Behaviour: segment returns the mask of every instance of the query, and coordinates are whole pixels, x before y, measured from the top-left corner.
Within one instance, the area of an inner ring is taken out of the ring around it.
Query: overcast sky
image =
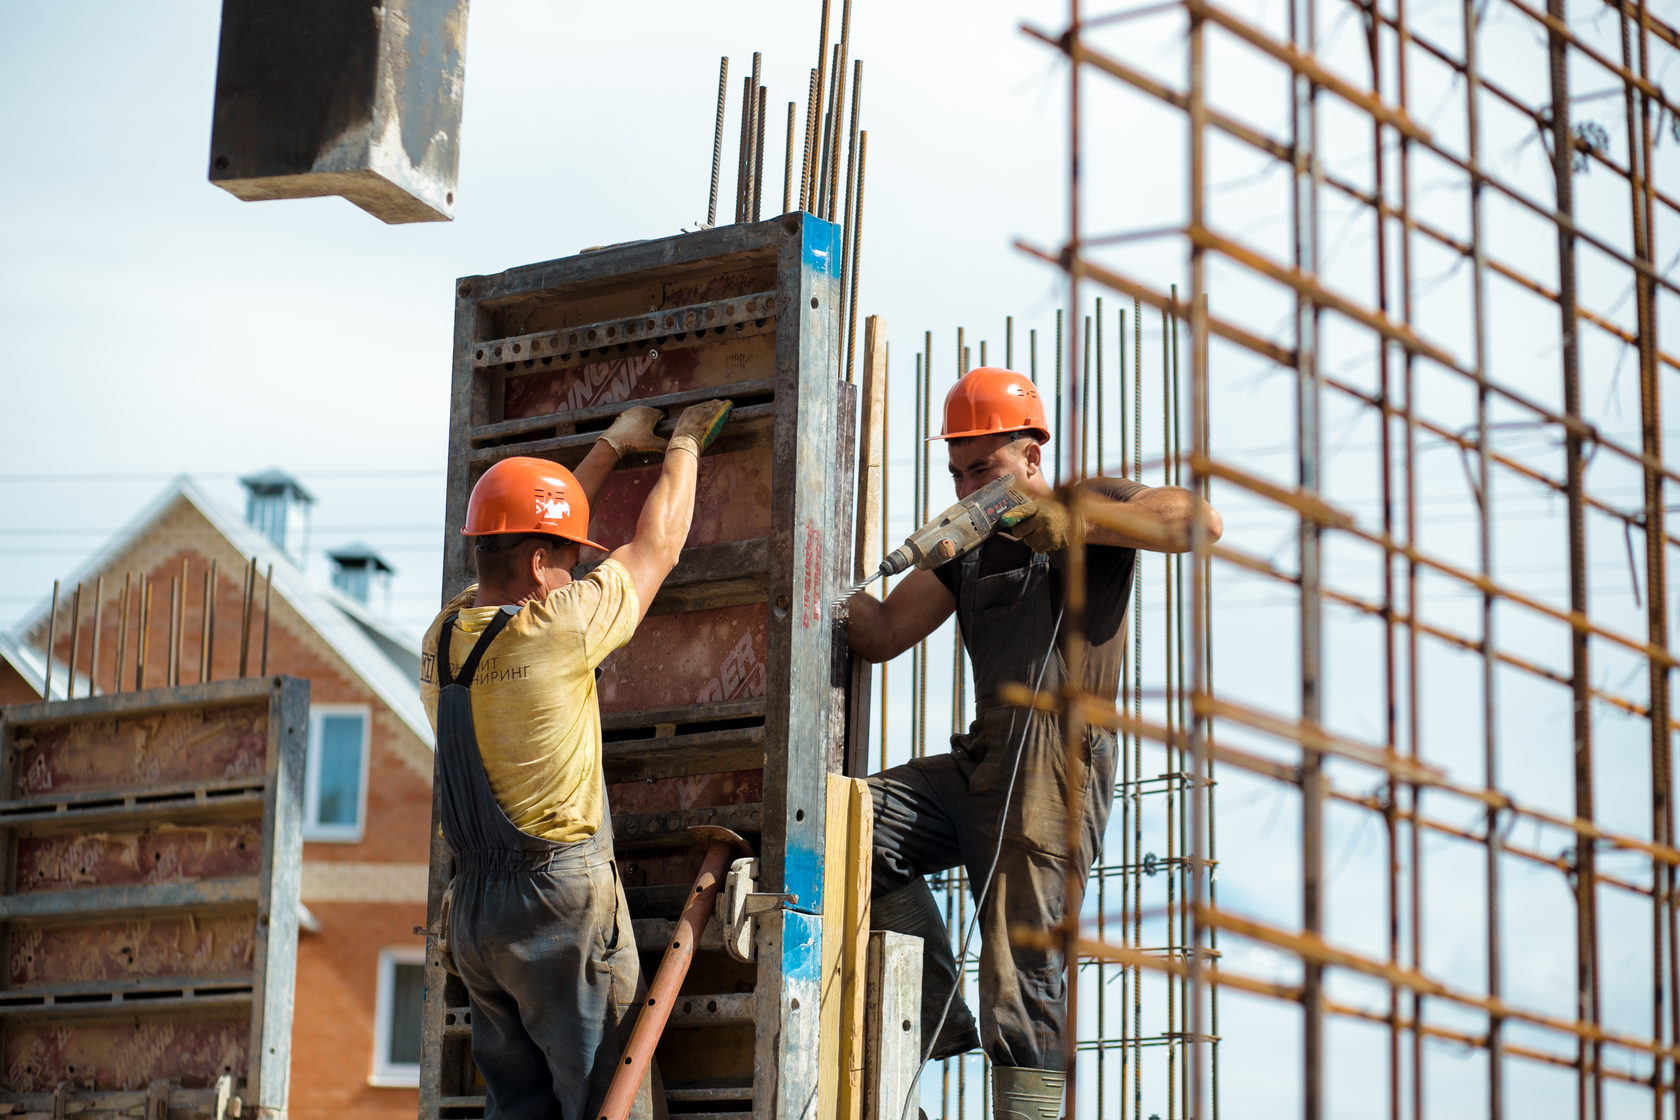
[[[817,48],[817,2],[576,4],[479,0],[470,17],[456,221],[389,228],[340,199],[243,204],[205,181],[220,6],[212,0],[0,5],[0,89],[9,123],[0,207],[0,627],[13,624],[183,471],[237,515],[240,475],[279,466],[315,493],[310,573],[326,577],[320,550],[363,540],[396,566],[390,622],[417,635],[438,604],[454,280],[619,241],[672,234],[705,214],[718,57],[730,55],[732,91],[761,50],[769,96],[766,198],[778,204],[786,101],[801,101]],[[863,117],[870,136],[860,312],[884,316],[893,353],[893,534],[910,528],[912,355],[933,331],[935,401],[956,374],[955,331],[1000,363],[1005,315],[1015,315],[1018,367],[1034,327],[1047,373],[1060,276],[1012,248],[1017,239],[1052,248],[1066,235],[1066,73],[1055,54],[1018,33],[1024,17],[1053,28],[1062,6],[999,2],[859,4],[851,53],[865,62]],[[1088,234],[1185,220],[1183,120],[1103,84],[1086,104]],[[1221,901],[1286,925],[1298,909],[1296,802],[1273,787],[1229,772],[1220,786]],[[1285,586],[1225,571],[1216,600],[1216,679],[1223,695],[1288,713],[1297,702],[1296,609]],[[1277,366],[1215,347],[1213,446],[1253,471],[1293,485],[1293,382]],[[1508,761],[1500,781],[1561,814],[1572,806],[1568,691],[1501,670],[1496,725]],[[1509,986],[1527,1004],[1571,1016],[1571,918],[1561,876],[1549,869],[1508,878]],[[1229,996],[1222,1025],[1225,1105],[1234,1116],[1291,1115],[1297,1106],[1294,1009]],[[1477,850],[1429,841],[1426,968],[1471,988],[1483,981]],[[1420,668],[1423,753],[1470,785],[1481,781],[1480,664],[1431,645]],[[1331,937],[1368,953],[1382,952],[1385,855],[1375,818],[1346,811],[1331,819]],[[1561,503],[1536,489],[1499,483],[1496,574],[1553,604],[1567,603]],[[1330,613],[1326,721],[1367,742],[1386,738],[1380,625],[1366,616]],[[1286,260],[1288,179],[1215,139],[1209,167],[1216,226]],[[1558,399],[1556,311],[1493,284],[1487,362],[1496,378],[1545,402]],[[1475,500],[1459,453],[1425,439],[1419,453],[1421,544],[1458,564],[1476,566]],[[1334,396],[1325,407],[1326,494],[1377,526],[1378,426]],[[1604,812],[1632,831],[1647,831],[1643,724],[1598,709]],[[1213,43],[1209,95],[1223,111],[1284,137],[1288,114],[1281,74]],[[1426,335],[1468,362],[1471,291],[1462,265],[1420,246],[1417,320]],[[1625,350],[1594,335],[1583,354],[1585,408],[1606,431],[1637,444],[1637,382]],[[1495,0],[1483,40],[1485,66],[1535,104],[1546,95],[1542,37]],[[1346,1025],[1337,1028],[1333,1115],[1382,1115],[1383,1038]],[[1631,634],[1644,625],[1619,526],[1600,523],[1591,531],[1595,612]],[[1368,223],[1324,199],[1324,274],[1356,298],[1374,303]],[[1544,198],[1546,153],[1531,124],[1489,104],[1484,160]],[[1287,343],[1290,303],[1226,265],[1210,272],[1213,310]],[[1224,489],[1228,543],[1291,567],[1293,522]],[[1172,15],[1107,33],[1134,64],[1182,86],[1181,19]],[[1489,205],[1492,253],[1548,279],[1549,229],[1514,207]],[[1448,145],[1463,142],[1462,87],[1420,62],[1412,77],[1413,115]],[[1328,169],[1361,184],[1369,178],[1369,126],[1327,98],[1320,144]],[[1626,938],[1606,979],[1614,1022],[1644,1030],[1643,937]],[[1480,1058],[1433,1048],[1428,1091],[1441,1116],[1484,1092]],[[1182,243],[1154,240],[1105,251],[1106,262],[1157,284],[1187,283]],[[1440,228],[1467,237],[1466,193],[1444,165],[1419,157],[1413,172]],[[1500,609],[1502,641],[1549,666],[1567,665],[1567,632]],[[1419,616],[1468,636],[1479,632],[1478,601],[1461,586],[1426,580]],[[1376,384],[1371,349],[1327,317],[1324,366],[1358,386]],[[1421,372],[1422,411],[1453,431],[1475,419],[1463,381]],[[1159,455],[1161,331],[1153,315],[1144,318],[1145,460]],[[1326,562],[1340,586],[1374,598],[1382,571],[1371,550],[1335,545]],[[1361,83],[1359,24],[1324,4],[1324,55]],[[1597,312],[1631,327],[1624,278],[1588,259],[1583,291]],[[1579,180],[1582,211],[1616,229],[1627,189],[1602,169]],[[1515,426],[1498,437],[1505,453],[1560,474],[1555,434]],[[949,725],[950,636],[930,659],[930,742]],[[1596,647],[1596,684],[1643,698],[1639,663]],[[1638,476],[1600,454],[1588,482],[1623,507],[1638,502]],[[1528,1063],[1514,1068],[1510,1099],[1538,1108],[1566,1082]],[[1416,4],[1417,26],[1457,49],[1458,4]],[[1273,953],[1227,940],[1230,965],[1288,980],[1293,971]],[[1160,591],[1150,582],[1143,606],[1149,687],[1159,686]],[[1616,24],[1580,0],[1581,23],[1614,51]],[[1277,33],[1288,7],[1279,0],[1252,0],[1249,17]],[[1679,143],[1658,147],[1657,182],[1680,183]],[[1103,319],[1110,371],[1123,302],[1110,295]],[[1665,262],[1680,245],[1680,228],[1662,216],[1656,242]],[[894,729],[908,725],[904,675],[894,678]],[[1680,322],[1672,297],[1659,310],[1669,351]],[[936,510],[950,498],[936,458],[929,500]],[[1337,770],[1347,789],[1368,792],[1372,773]],[[1370,991],[1345,983],[1338,998],[1387,1006]],[[1619,144],[1618,108],[1591,110]],[[1168,1115],[1159,1076],[1144,1109]],[[1575,72],[1578,93],[1603,87],[1603,75]],[[1533,846],[1556,852],[1568,838],[1534,833]],[[1145,773],[1169,769],[1159,752],[1145,751]],[[1612,912],[1619,929],[1637,928],[1639,913]]]

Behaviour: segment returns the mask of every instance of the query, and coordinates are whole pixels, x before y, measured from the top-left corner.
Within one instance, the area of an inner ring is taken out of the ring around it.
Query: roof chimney
[[[262,473],[241,478],[240,482],[247,490],[246,521],[269,539],[299,567],[303,567],[308,538],[309,509],[315,500],[294,478],[275,468]]]
[[[376,581],[383,585],[387,612],[389,608],[390,577],[394,570],[384,559],[365,545],[358,543],[327,553],[334,566],[331,575],[331,585],[364,606],[369,604],[372,587]]]

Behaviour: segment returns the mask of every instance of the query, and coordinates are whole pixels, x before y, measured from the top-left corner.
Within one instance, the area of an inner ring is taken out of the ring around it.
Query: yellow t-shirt
[[[509,622],[481,659],[471,690],[475,731],[484,768],[496,799],[514,825],[532,835],[563,843],[588,838],[600,828],[602,816],[601,732],[594,668],[633,635],[639,612],[637,591],[620,562],[608,559],[583,578],[525,606]],[[473,607],[477,584],[458,594],[433,621],[423,640],[420,680],[423,703],[435,730],[439,687],[434,658],[440,626],[449,613],[459,611],[449,647],[451,673],[455,674],[500,607]]]

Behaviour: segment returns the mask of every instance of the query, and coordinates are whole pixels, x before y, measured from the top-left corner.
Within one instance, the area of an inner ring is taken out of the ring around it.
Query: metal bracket
[[[243,1103],[240,1097],[232,1095],[233,1077],[224,1074],[216,1080],[216,1097],[214,1114],[215,1120],[226,1120],[226,1118],[238,1118],[242,1115]]]
[[[781,905],[797,903],[797,896],[789,893],[757,892],[753,890],[759,873],[759,860],[752,858],[741,858],[733,862],[726,876],[722,912],[723,937],[725,949],[732,958],[743,963],[755,961],[754,927],[753,916],[777,909]]]

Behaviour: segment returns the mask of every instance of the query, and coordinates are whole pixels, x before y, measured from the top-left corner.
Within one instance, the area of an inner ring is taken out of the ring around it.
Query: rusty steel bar
[[[66,699],[74,699],[75,677],[79,656],[80,634],[80,617],[82,594],[82,584],[78,583],[74,592],[71,609],[70,641],[66,679]]]
[[[88,696],[97,695],[97,686],[99,659],[101,644],[101,632],[103,624],[103,590],[104,578],[102,574],[97,576],[94,594],[94,614],[91,640]]]
[[[1485,333],[1485,270],[1482,229],[1483,217],[1482,183],[1471,179],[1468,199],[1471,275],[1472,367],[1476,383],[1476,494],[1479,573],[1490,586],[1493,581],[1493,537],[1491,518],[1494,499],[1489,472],[1489,401]],[[1490,806],[1484,814],[1488,840],[1483,848],[1484,880],[1484,951],[1487,993],[1496,1006],[1501,1000],[1503,985],[1501,952],[1499,807]],[[1470,163],[1481,164],[1480,76],[1477,64],[1480,15],[1472,0],[1461,0],[1460,11],[1465,47],[1465,110],[1467,147]],[[1482,702],[1482,744],[1483,784],[1490,789],[1498,788],[1498,753],[1495,699],[1495,662],[1485,656],[1480,659]],[[1486,1043],[1488,1055],[1488,1111],[1490,1120],[1502,1120],[1504,1113],[1504,1019],[1495,1012],[1489,1016]],[[1482,643],[1491,648],[1495,643],[1495,595],[1484,585],[1480,598]]]
[[[115,649],[112,692],[119,693],[124,692],[123,683],[126,649],[128,638],[128,623],[132,577],[133,572],[125,572],[124,584],[119,601],[119,617],[117,641]]]
[[[211,678],[210,660],[213,622],[215,565],[213,560],[211,564],[206,570],[204,580],[203,604],[201,612],[201,624],[199,678],[199,683],[207,683]]]
[[[706,224],[708,228],[715,226],[716,222],[718,192],[721,166],[723,135],[727,95],[728,56],[721,56],[720,63],[709,194]]]
[[[849,60],[849,37],[851,17],[851,0],[843,0],[840,41],[836,46],[837,63],[834,89],[832,97],[830,159],[827,175],[826,192],[827,207],[825,217],[831,222],[836,220],[835,208],[838,198],[839,151],[844,122],[843,111],[845,107],[846,67]]]
[[[819,47],[816,59],[814,88],[810,98],[807,120],[807,172],[801,196],[806,200],[805,210],[820,217],[816,188],[820,171],[819,161],[821,142],[819,134],[824,124],[822,113],[828,87],[825,80],[829,58],[829,31],[831,0],[821,0]]]
[[[841,269],[841,322],[844,327],[850,321],[851,327],[841,339],[842,372],[846,383],[852,383],[855,358],[852,349],[855,344],[855,286],[848,286],[855,230],[854,199],[856,188],[856,170],[862,63],[860,59],[855,65],[856,71],[852,85],[846,165],[845,191],[841,219],[842,230]]]
[[[143,690],[149,641],[151,594],[151,580],[149,575],[141,573],[139,628],[135,668],[135,691]]]
[[[756,89],[754,117],[754,130],[756,134],[753,144],[751,193],[752,201],[751,220],[756,221],[761,219],[764,172],[763,167],[764,138],[766,123],[768,90],[759,84]],[[755,70],[757,66],[757,57],[755,53]]]
[[[814,205],[809,196],[809,189],[812,173],[812,141],[815,135],[816,124],[815,119],[820,78],[818,69],[812,69],[809,76],[806,122],[802,155],[800,197],[800,211],[810,212]]]
[[[260,664],[260,675],[267,676],[272,584],[273,565],[271,562],[266,568],[264,580],[264,592],[263,623]]]
[[[703,928],[711,915],[732,852],[747,847],[736,835],[710,839],[704,860],[651,984],[600,1112],[598,1120],[627,1120],[641,1082],[648,1076],[656,1046],[696,952]],[[727,829],[711,828],[712,832],[725,833]]]
[[[864,191],[866,170],[868,133],[866,129],[858,135],[858,158],[855,207],[852,218],[855,228],[851,240],[850,259],[847,272],[850,286],[846,329],[847,381],[852,382],[855,354],[857,309],[860,279],[861,243],[863,235]],[[862,65],[860,60],[856,76],[861,86]]]
[[[750,204],[750,189],[749,168],[751,145],[752,104],[756,100],[753,91],[753,77],[749,74],[742,79],[743,88],[738,143],[734,222],[741,223],[747,220]]]
[[[56,624],[60,586],[59,581],[54,579],[47,628],[45,651],[45,664],[43,690],[43,700],[52,700],[51,687],[53,672],[54,649],[56,642]]]
[[[788,104],[786,132],[784,151],[784,172],[782,213],[786,214],[792,211],[793,158],[797,103],[791,100]]]
[[[245,578],[241,623],[239,677],[243,679],[248,675],[249,651],[253,617],[254,594],[257,576],[257,557],[252,555]]]
[[[184,585],[180,578],[172,576],[170,588],[169,640],[165,674],[166,685],[172,687],[180,685],[181,631],[185,623],[182,615],[184,595]]]

